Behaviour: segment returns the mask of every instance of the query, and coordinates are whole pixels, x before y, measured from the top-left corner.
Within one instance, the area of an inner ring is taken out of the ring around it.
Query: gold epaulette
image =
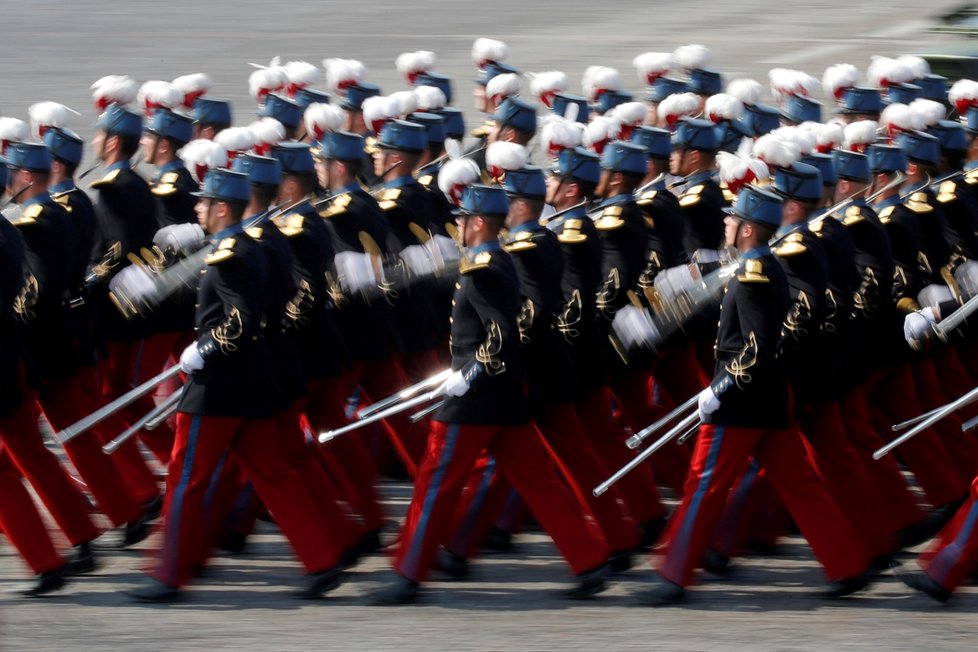
[[[641,195],[637,201],[638,206],[645,206],[651,204],[657,194],[658,191],[654,190],[645,192]]]
[[[326,208],[318,213],[322,218],[329,218],[345,213],[352,199],[351,194],[347,193],[339,196],[332,200]]]
[[[850,206],[845,212],[842,222],[844,226],[850,226],[863,220],[863,213],[861,207],[857,206]]]
[[[679,200],[680,206],[687,207],[698,204],[701,199],[701,194],[704,189],[704,185],[698,184],[685,191],[681,196]]]
[[[933,211],[933,207],[927,202],[927,195],[923,192],[914,192],[903,204],[912,211],[916,213],[928,213]]]
[[[940,184],[937,197],[937,201],[941,203],[947,203],[957,199],[957,186],[955,182],[951,180],[947,180]]]
[[[431,189],[431,185],[434,180],[434,176],[431,174],[425,174],[417,179],[419,184],[430,190]]]
[[[886,224],[890,221],[892,215],[895,210],[895,206],[887,206],[881,210],[878,214],[881,223]]]
[[[401,193],[401,188],[388,188],[379,196],[379,205],[381,209],[385,211],[389,210],[397,205],[396,201],[399,197]]]
[[[724,198],[727,202],[732,204],[735,200],[736,196],[730,190],[726,182],[721,182],[720,187]]]
[[[69,190],[64,192],[52,195],[52,199],[57,203],[69,213],[72,213],[72,208],[69,203],[69,194],[74,191]]]
[[[209,265],[213,265],[231,258],[234,254],[233,248],[236,242],[235,238],[229,237],[221,240],[215,251],[209,254],[205,259],[205,263]]]
[[[483,251],[478,254],[470,261],[464,257],[461,259],[459,265],[460,273],[464,275],[475,271],[488,268],[491,260],[491,253],[487,251]]]
[[[10,220],[14,226],[24,226],[34,224],[39,216],[43,213],[44,207],[41,203],[36,203],[29,206],[22,211],[20,215]]]
[[[494,120],[487,120],[481,125],[473,129],[470,133],[470,135],[476,138],[482,138],[487,137],[492,128],[496,125]]]
[[[523,231],[518,233],[514,239],[503,246],[504,250],[510,253],[528,251],[536,248],[536,244],[533,240],[533,234],[529,231]]]
[[[769,278],[763,273],[763,262],[757,259],[746,260],[741,273],[737,275],[737,280],[742,283],[764,283],[769,282]]]
[[[278,227],[281,232],[288,237],[292,237],[303,232],[304,219],[303,215],[296,213],[289,213],[291,214],[276,216],[273,220],[274,224]]]
[[[818,236],[818,237],[822,237],[822,232],[825,219],[832,219],[827,217],[813,223],[809,225],[809,230]]]
[[[622,205],[614,205],[604,208],[599,219],[595,221],[595,226],[598,230],[607,231],[618,229],[625,224],[624,220],[620,218],[623,211]]]
[[[558,242],[565,244],[577,244],[587,241],[588,235],[582,232],[583,221],[578,218],[565,220],[561,233],[558,236]]]
[[[162,175],[159,181],[151,187],[151,192],[155,195],[164,197],[174,194],[177,190],[176,184],[179,180],[179,175],[175,172],[169,172]]]
[[[100,188],[114,183],[120,175],[120,169],[115,169],[110,171],[101,178],[91,183],[90,187],[95,188]]]
[[[772,249],[773,253],[781,257],[787,257],[800,254],[808,250],[803,241],[803,234],[796,231],[787,236],[783,242]]]
[[[965,173],[964,179],[965,183],[971,185],[978,184],[978,167]]]
[[[259,241],[262,237],[264,232],[263,227],[257,226],[253,226],[245,229],[246,234],[252,238]]]

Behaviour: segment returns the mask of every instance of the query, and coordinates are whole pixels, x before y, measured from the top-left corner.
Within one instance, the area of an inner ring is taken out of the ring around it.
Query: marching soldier
[[[243,232],[241,218],[251,196],[246,175],[219,169],[208,173],[198,206],[198,220],[216,244],[200,280],[196,321],[198,338],[182,353],[180,363],[188,378],[178,407],[176,438],[168,477],[163,544],[151,581],[128,592],[135,600],[143,602],[171,602],[181,598],[180,590],[192,573],[198,538],[205,534],[205,498],[212,475],[222,456],[233,451],[304,565],[309,577],[300,597],[318,597],[343,581],[338,565],[342,549],[320,517],[305,487],[289,464],[276,438],[268,435],[277,427],[272,417],[281,407],[281,397],[275,386],[261,332],[266,315],[268,285],[267,264],[258,244]]]
[[[211,140],[222,130],[231,127],[233,122],[231,104],[225,100],[208,97],[199,97],[194,102],[190,115],[193,120],[193,139],[201,138]]]
[[[674,604],[683,600],[730,488],[751,454],[761,463],[832,582],[824,595],[836,598],[865,588],[867,561],[855,533],[845,521],[809,466],[798,433],[786,428],[789,421],[789,388],[778,350],[782,324],[789,305],[788,284],[785,273],[766,243],[781,223],[782,201],[770,192],[751,186],[744,186],[726,224],[726,242],[740,252],[742,260],[724,295],[718,332],[716,372],[710,385],[700,395],[699,408],[701,421],[684,499],[670,523],[668,546],[658,568],[660,578],[655,587],[639,596],[642,602],[654,606]]]
[[[571,598],[589,597],[603,590],[607,549],[596,539],[569,491],[563,486],[531,425],[524,390],[524,378],[518,351],[519,286],[513,264],[497,239],[509,206],[503,189],[475,185],[465,190],[458,227],[468,253],[460,265],[461,276],[453,310],[452,335],[453,375],[442,385],[446,400],[433,422],[427,452],[418,472],[414,496],[404,528],[394,566],[399,579],[375,596],[375,604],[402,604],[415,601],[441,541],[445,540],[458,496],[478,455],[487,448],[549,533],[579,578],[579,583],[566,594]]]

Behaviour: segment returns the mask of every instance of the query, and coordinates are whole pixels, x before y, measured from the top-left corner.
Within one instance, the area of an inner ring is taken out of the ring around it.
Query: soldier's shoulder
[[[299,212],[292,212],[274,217],[272,221],[281,232],[288,237],[292,237],[302,233],[305,226],[305,216]]]
[[[14,216],[10,218],[10,223],[18,227],[29,226],[35,224],[45,211],[45,207],[43,203],[38,202],[30,205],[22,210],[19,215]]]
[[[489,251],[484,251],[477,254],[470,259],[466,258],[461,258],[459,270],[462,275],[470,276],[489,269],[493,262],[494,254]]]
[[[91,188],[102,189],[112,187],[118,184],[122,180],[123,174],[123,170],[116,168],[118,169],[111,170],[98,179],[91,183]]]
[[[205,261],[206,265],[216,265],[227,261],[233,259],[240,250],[239,238],[232,236],[221,239],[214,251],[206,256]]]
[[[625,210],[625,206],[621,204],[617,204],[604,207],[594,224],[597,229],[601,231],[612,231],[621,228],[625,223],[623,216]]]
[[[918,214],[923,214],[933,212],[933,206],[929,203],[927,194],[922,191],[918,191],[911,194],[908,198],[904,200],[903,205],[911,211]]]
[[[787,257],[796,256],[806,252],[808,248],[805,242],[805,234],[800,230],[793,232],[785,237],[779,244],[772,248],[772,252],[776,255],[783,258]]]
[[[348,211],[354,200],[353,193],[345,193],[329,200],[328,205],[322,210],[318,212],[320,216],[327,219],[341,215]]]
[[[755,258],[744,261],[737,275],[737,280],[741,283],[755,284],[770,283],[770,279],[765,265],[763,260]]]
[[[679,203],[681,207],[686,208],[698,205],[703,200],[704,192],[707,188],[706,184],[700,183],[691,186],[683,191],[679,198]]]

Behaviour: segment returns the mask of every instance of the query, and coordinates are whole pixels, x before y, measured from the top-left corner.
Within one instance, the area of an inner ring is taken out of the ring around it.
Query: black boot
[[[667,517],[663,516],[658,518],[648,520],[639,524],[640,538],[640,548],[647,551],[655,544],[665,526],[667,521]]]
[[[562,594],[564,598],[578,600],[591,598],[604,591],[607,587],[605,580],[608,574],[608,564],[603,564],[597,568],[577,575],[578,583],[573,587]]]
[[[89,573],[95,570],[97,566],[95,555],[89,541],[78,545],[73,548],[67,565],[65,570],[67,575],[79,575]]]
[[[864,573],[857,576],[831,582],[822,593],[822,597],[830,599],[834,599],[847,596],[867,588],[870,584],[870,577],[869,573]]]
[[[182,599],[182,593],[178,588],[169,586],[163,583],[151,579],[141,585],[125,591],[125,593],[136,602],[150,604],[165,604],[177,602]]]
[[[907,586],[923,593],[927,595],[934,600],[943,604],[947,602],[951,596],[951,592],[924,573],[909,573],[905,574],[898,574],[898,578]]]
[[[706,551],[703,558],[703,567],[707,572],[720,577],[725,577],[729,575],[731,570],[729,557],[711,548]]]
[[[625,550],[613,553],[609,556],[608,567],[610,573],[615,574],[625,573],[633,567],[633,556],[631,550]]]
[[[684,601],[686,596],[685,589],[677,584],[659,577],[650,589],[636,594],[636,599],[642,604],[649,606],[670,606],[678,604]]]
[[[438,554],[436,564],[436,568],[453,580],[462,580],[469,576],[470,571],[470,567],[467,559],[446,549],[441,549]]]
[[[409,604],[413,603],[418,600],[420,591],[418,582],[399,576],[398,578],[387,586],[371,595],[371,604],[377,606],[393,606]]]
[[[66,567],[62,567],[54,570],[43,572],[37,575],[32,582],[17,589],[18,594],[28,597],[39,597],[61,589],[66,583]]]
[[[316,599],[333,590],[341,585],[346,578],[340,564],[328,570],[308,575],[306,584],[299,592],[297,596],[303,599]]]

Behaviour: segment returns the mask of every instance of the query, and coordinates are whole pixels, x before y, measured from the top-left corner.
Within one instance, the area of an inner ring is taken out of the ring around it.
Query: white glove
[[[178,254],[185,254],[199,249],[205,238],[204,230],[197,224],[185,223],[166,226],[157,231],[153,239],[154,245],[164,250],[169,249]]]
[[[185,348],[180,357],[179,365],[182,371],[189,374],[202,369],[204,366],[204,359],[197,348],[196,341]]]
[[[121,299],[128,300],[135,305],[154,304],[158,303],[158,293],[156,284],[151,274],[142,265],[129,265],[118,272],[109,282],[109,288],[112,293]]]
[[[654,286],[664,303],[670,303],[701,280],[701,276],[698,267],[694,264],[673,267],[659,272],[654,279]]]
[[[457,263],[460,257],[460,250],[454,239],[436,233],[429,242],[429,246],[433,247],[445,267]]]
[[[904,335],[906,340],[912,347],[916,348],[921,340],[930,332],[932,326],[937,320],[935,312],[932,308],[929,307],[910,313],[905,317],[904,326]]]
[[[660,338],[658,330],[655,326],[650,315],[646,310],[628,304],[621,307],[616,313],[612,323],[612,327],[619,342],[628,350],[649,346],[654,346]]]
[[[410,245],[400,252],[400,256],[411,273],[415,276],[427,276],[432,274],[436,271],[437,267],[431,255],[424,245]]]
[[[444,381],[440,389],[445,395],[453,397],[459,397],[465,394],[469,389],[469,384],[461,370],[456,370]]]
[[[338,279],[341,286],[346,292],[362,292],[379,285],[372,259],[369,254],[349,251],[337,253],[334,259],[338,275]]]
[[[715,412],[720,406],[720,400],[714,392],[712,387],[708,386],[699,394],[698,403],[700,418],[703,419]]]
[[[937,307],[940,303],[953,300],[953,295],[950,289],[945,285],[935,284],[931,284],[924,287],[918,294],[918,304],[922,306],[933,307]]]

